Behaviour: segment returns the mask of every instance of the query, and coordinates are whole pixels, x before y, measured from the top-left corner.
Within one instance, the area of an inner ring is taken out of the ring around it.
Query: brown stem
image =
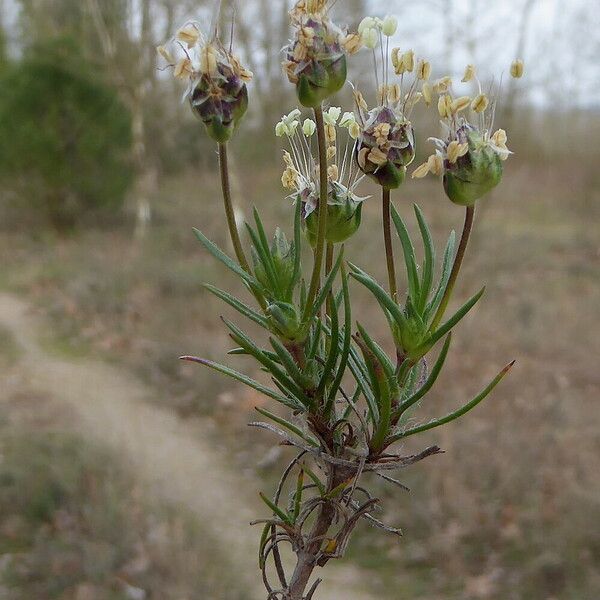
[[[397,299],[397,288],[394,258],[394,253],[391,232],[391,202],[390,198],[391,194],[390,190],[383,188],[382,201],[382,213],[384,240],[388,275],[390,295],[395,302]]]
[[[449,302],[460,271],[461,267],[466,251],[473,224],[475,210],[473,205],[466,208],[464,225],[459,246],[445,292],[434,318],[429,331],[434,331],[437,327],[442,319]]]
[[[297,563],[284,598],[288,600],[303,600],[304,594],[317,563],[323,542],[333,522],[335,515],[335,509],[332,503],[323,503],[319,509],[318,515],[309,535],[306,547],[299,550],[297,554]],[[329,493],[350,477],[347,468],[331,465],[327,489]]]

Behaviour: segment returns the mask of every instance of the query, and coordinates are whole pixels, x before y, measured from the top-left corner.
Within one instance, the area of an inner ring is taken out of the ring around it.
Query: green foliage
[[[72,227],[84,212],[95,209],[118,209],[131,182],[131,170],[128,164],[131,125],[128,112],[119,101],[115,92],[92,75],[93,67],[82,59],[76,46],[69,39],[59,39],[35,49],[20,62],[10,65],[0,77],[0,178],[7,184],[23,190],[23,194],[32,205],[45,211],[53,224],[60,229]]]

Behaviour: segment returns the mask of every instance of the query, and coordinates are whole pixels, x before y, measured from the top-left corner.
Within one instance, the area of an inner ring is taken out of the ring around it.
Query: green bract
[[[336,182],[331,182],[327,211],[327,218],[326,241],[334,243],[340,243],[351,237],[360,227],[362,211],[362,199],[352,194],[343,186]],[[317,241],[318,225],[318,210],[314,210],[304,219],[305,231],[310,244],[314,247]]]
[[[218,77],[203,75],[194,87],[189,97],[190,104],[194,113],[201,119],[205,126],[207,133],[211,138],[219,143],[223,143],[230,140],[238,124],[246,112],[248,105],[248,94],[246,85],[225,63],[218,65],[219,73]]]
[[[465,134],[470,150],[462,157],[458,158],[455,164],[450,164],[446,160],[444,178],[444,188],[447,195],[452,202],[465,206],[471,206],[479,199],[496,187],[501,180],[503,172],[502,160],[496,151],[486,142],[478,131],[469,128]]]

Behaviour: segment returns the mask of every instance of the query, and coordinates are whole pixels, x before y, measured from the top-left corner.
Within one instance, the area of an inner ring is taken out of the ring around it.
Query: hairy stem
[[[466,251],[473,224],[475,210],[473,205],[466,208],[464,225],[458,250],[454,260],[452,269],[445,292],[443,296],[439,307],[436,313],[429,331],[433,331],[436,329],[443,317],[449,302],[459,274]]]
[[[397,301],[397,288],[394,255],[391,232],[391,203],[390,199],[391,193],[389,189],[383,188],[382,199],[382,215],[384,239],[390,295],[394,301]]]
[[[226,143],[219,143],[219,160],[223,200],[227,222],[231,239],[237,259],[240,265],[246,272],[250,272],[249,264],[244,253],[236,223],[231,194],[231,187],[229,177],[228,156]]]
[[[320,286],[322,265],[324,252],[327,223],[327,207],[328,185],[327,163],[325,130],[322,105],[314,109],[315,120],[317,127],[320,175],[320,193],[318,211],[318,229],[317,240],[314,252],[314,262],[312,275],[304,313],[305,320],[309,315]]]

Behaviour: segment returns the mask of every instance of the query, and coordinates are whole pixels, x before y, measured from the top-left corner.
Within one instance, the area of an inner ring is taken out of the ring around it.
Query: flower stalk
[[[475,210],[475,206],[467,206],[465,212],[465,218],[459,246],[454,260],[447,287],[437,311],[432,322],[430,330],[435,330],[441,321],[444,315],[452,295],[455,285],[457,281],[466,251],[473,226]]]
[[[322,104],[313,109],[315,120],[318,143],[319,173],[320,186],[319,190],[318,217],[318,231],[316,245],[314,251],[314,258],[312,275],[304,313],[304,321],[307,318],[315,299],[319,289],[321,281],[321,273],[324,255],[327,226],[328,187],[327,156],[327,146]]]
[[[390,295],[392,299],[397,300],[397,288],[395,267],[394,252],[392,240],[391,225],[391,191],[386,188],[382,188],[382,220],[387,269]]]

